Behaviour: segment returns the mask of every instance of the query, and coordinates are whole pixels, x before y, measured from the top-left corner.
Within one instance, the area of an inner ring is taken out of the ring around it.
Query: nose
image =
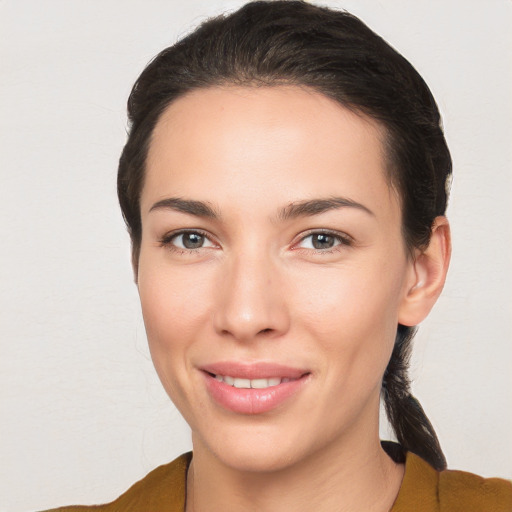
[[[282,335],[289,329],[290,319],[285,293],[276,264],[272,262],[271,258],[260,253],[249,256],[240,256],[226,262],[221,275],[214,314],[214,327],[217,333],[225,337],[229,336],[241,342],[254,340],[261,337],[272,338]]]

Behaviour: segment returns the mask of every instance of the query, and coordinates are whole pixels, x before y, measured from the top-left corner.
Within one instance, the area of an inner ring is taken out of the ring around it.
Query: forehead
[[[373,120],[349,110],[333,100],[313,90],[294,86],[250,87],[227,86],[196,90],[174,101],[162,115],[155,128],[149,150],[142,202],[150,195],[155,200],[168,195],[189,195],[192,188],[199,195],[213,196],[222,189],[235,200],[244,192],[262,198],[270,194],[277,200],[282,201],[340,194],[359,200],[358,195],[369,195],[380,202],[393,200],[387,178],[383,140],[383,129]]]

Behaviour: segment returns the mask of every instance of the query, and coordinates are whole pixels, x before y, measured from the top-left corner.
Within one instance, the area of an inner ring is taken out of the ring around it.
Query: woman
[[[467,473],[449,472],[435,432],[409,387],[407,365],[414,328],[427,316],[442,290],[450,257],[450,235],[445,213],[451,162],[433,96],[419,75],[407,61],[352,15],[292,1],[251,3],[231,15],[208,21],[188,37],[159,54],[138,79],[129,98],[130,133],[119,163],[118,196],[132,241],[132,260],[152,357],[163,386],[192,429],[194,452],[154,471],[111,504],[98,510],[311,510],[504,510],[512,508],[512,486],[502,479],[485,480]],[[399,444],[380,443],[378,433],[380,395]]]

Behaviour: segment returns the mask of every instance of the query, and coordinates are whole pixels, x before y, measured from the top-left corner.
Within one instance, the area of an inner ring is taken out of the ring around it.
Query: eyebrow
[[[200,217],[215,219],[220,219],[220,214],[214,208],[205,202],[193,200],[188,200],[180,198],[167,198],[157,202],[150,208],[150,212],[155,210],[164,209],[169,209],[188,214]]]
[[[375,215],[371,210],[362,204],[347,198],[339,197],[307,200],[294,202],[279,210],[277,217],[278,220],[283,221],[305,216],[312,216],[320,214],[330,210],[346,207],[355,208],[365,212],[373,216]],[[164,209],[168,209],[200,217],[208,218],[216,220],[221,218],[220,213],[206,202],[179,198],[167,198],[157,202],[150,208],[150,212],[155,210]]]
[[[317,199],[294,202],[281,209],[278,215],[278,219],[283,221],[304,216],[312,216],[320,214],[330,210],[346,207],[355,208],[363,211],[374,217],[376,215],[368,208],[362,204],[347,198],[339,197],[330,197],[332,198]]]

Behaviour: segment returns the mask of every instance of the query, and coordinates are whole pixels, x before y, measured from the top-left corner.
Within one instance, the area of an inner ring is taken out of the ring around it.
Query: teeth
[[[230,376],[215,375],[215,379],[219,381],[238,388],[248,389],[252,388],[259,389],[264,389],[270,387],[276,386],[282,383],[289,382],[293,379],[287,378],[278,378],[280,377],[265,379],[256,379],[234,378]]]
[[[281,383],[281,379],[279,378],[271,378],[269,379],[255,379],[251,380],[251,386],[252,388],[263,389],[265,388],[279,385]]]
[[[250,388],[251,386],[251,381],[248,379],[239,378],[235,378],[234,381],[234,387],[239,388]]]

